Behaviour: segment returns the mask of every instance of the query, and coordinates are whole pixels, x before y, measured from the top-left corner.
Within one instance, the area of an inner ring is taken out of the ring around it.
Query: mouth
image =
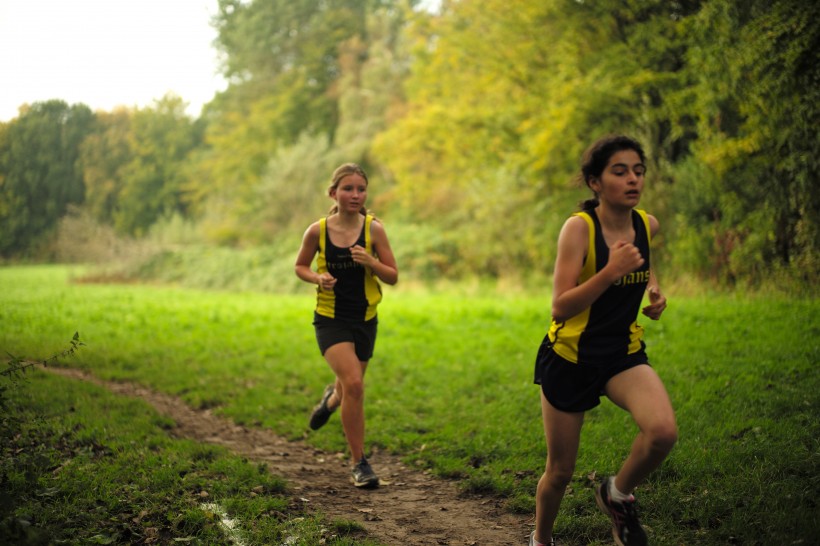
[[[626,193],[627,196],[635,197],[639,197],[640,196],[640,192],[637,190],[628,190]]]

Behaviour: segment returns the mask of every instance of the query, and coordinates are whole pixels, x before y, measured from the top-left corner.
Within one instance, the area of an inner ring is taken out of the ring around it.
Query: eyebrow
[[[624,167],[629,168],[629,165],[625,163],[617,163],[611,165],[610,168],[620,167]],[[633,165],[633,169],[635,167],[642,167],[646,168],[645,164],[643,163],[637,163]]]

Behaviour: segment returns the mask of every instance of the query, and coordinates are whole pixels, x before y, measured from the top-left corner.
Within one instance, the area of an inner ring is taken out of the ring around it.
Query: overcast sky
[[[95,110],[110,111],[118,105],[142,107],[149,106],[170,91],[189,103],[188,113],[198,117],[203,104],[210,101],[216,92],[227,86],[218,72],[217,53],[212,44],[217,32],[208,24],[217,9],[217,0],[0,0],[0,121],[8,121],[18,115],[18,108],[21,104],[60,98],[70,104],[83,103]]]
[[[208,24],[217,11],[217,0],[0,0],[0,123],[16,118],[21,104],[60,98],[69,104],[84,103],[93,110],[112,111],[116,106],[145,107],[172,91],[189,104],[187,112],[194,117],[199,116],[202,105],[210,101],[216,92],[225,89],[226,84],[218,71],[218,55],[212,44],[218,33]],[[441,0],[422,0],[420,7],[433,11],[438,9]]]

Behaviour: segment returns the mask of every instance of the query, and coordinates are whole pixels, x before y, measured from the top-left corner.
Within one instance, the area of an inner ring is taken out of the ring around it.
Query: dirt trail
[[[49,367],[49,371],[100,385],[116,393],[143,399],[176,423],[173,435],[224,446],[236,453],[256,461],[264,461],[273,472],[285,479],[298,502],[329,517],[358,521],[366,528],[369,536],[388,545],[440,545],[497,546],[526,544],[533,518],[506,513],[499,498],[461,495],[454,484],[407,467],[397,458],[380,452],[372,454],[370,459],[384,483],[379,489],[366,491],[357,489],[349,483],[349,464],[346,457],[321,451],[302,443],[289,441],[266,430],[246,428],[204,410],[194,410],[176,398],[151,391],[135,384],[103,381],[79,370]]]

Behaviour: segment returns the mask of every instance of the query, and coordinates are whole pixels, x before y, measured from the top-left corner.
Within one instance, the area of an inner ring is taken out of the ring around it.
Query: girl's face
[[[598,196],[600,201],[614,207],[633,208],[639,203],[644,184],[644,177],[646,169],[637,152],[633,150],[622,150],[613,154],[599,178],[592,179],[590,187]]]
[[[349,212],[358,213],[365,204],[367,196],[367,181],[360,175],[355,173],[346,176],[340,180],[336,187],[332,189],[330,195],[336,202],[340,212]]]

